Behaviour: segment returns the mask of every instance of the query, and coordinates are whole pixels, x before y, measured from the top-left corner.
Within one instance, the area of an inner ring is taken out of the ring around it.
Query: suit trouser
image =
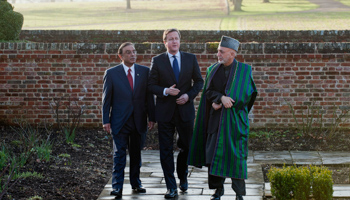
[[[170,122],[158,122],[159,143],[161,164],[163,171],[166,183],[167,189],[173,189],[177,188],[177,186],[174,174],[175,169],[174,165],[173,146],[175,127],[178,133],[177,145],[180,150],[177,159],[177,164],[176,168],[178,177],[181,181],[187,178],[188,172],[188,165],[187,163],[190,143],[192,138],[193,130],[193,120],[187,121],[182,121],[178,112],[177,108],[174,115]]]
[[[113,135],[113,164],[112,181],[112,185],[113,189],[123,188],[124,178],[124,171],[126,164],[126,148],[129,152],[130,162],[130,183],[133,188],[137,187],[141,185],[140,175],[141,161],[142,137],[140,133],[136,129],[135,123],[132,115],[121,129],[119,133]]]
[[[214,175],[209,174],[209,169],[208,171],[208,180],[209,188],[212,189],[224,188],[225,177],[214,176]],[[237,195],[246,195],[246,191],[245,180],[243,179],[239,179],[231,178],[232,182],[232,184],[231,186]]]

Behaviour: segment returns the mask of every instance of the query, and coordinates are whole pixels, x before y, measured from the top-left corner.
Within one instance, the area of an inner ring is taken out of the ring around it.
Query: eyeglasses
[[[131,54],[137,54],[137,51],[135,50],[132,51],[128,50],[123,53],[130,55]]]

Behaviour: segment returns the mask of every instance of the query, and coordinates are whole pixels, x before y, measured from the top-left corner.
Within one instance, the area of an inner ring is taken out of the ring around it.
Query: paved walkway
[[[286,151],[276,152],[250,151],[248,158],[248,179],[246,180],[247,194],[244,199],[247,200],[262,200],[266,197],[271,197],[270,187],[269,183],[265,183],[263,177],[263,173],[261,168],[261,164],[310,164],[331,166],[338,165],[350,165],[350,152],[324,152]],[[141,169],[141,178],[143,186],[147,189],[147,194],[133,194],[129,182],[128,172],[130,168],[126,168],[124,188],[123,189],[123,200],[163,200],[166,189],[165,183],[159,159],[159,150],[149,150],[147,151],[142,151],[143,165]],[[199,168],[189,167],[189,188],[187,192],[179,194],[178,200],[209,200],[214,191],[208,188],[207,179],[207,168],[197,169]],[[334,199],[350,199],[350,184],[344,185],[334,185],[334,191],[333,195]],[[112,188],[110,179],[102,192],[99,196],[98,200],[110,200],[115,198],[109,195]],[[230,187],[230,179],[226,179],[225,186],[225,195],[220,199],[225,200],[234,199],[235,194]]]

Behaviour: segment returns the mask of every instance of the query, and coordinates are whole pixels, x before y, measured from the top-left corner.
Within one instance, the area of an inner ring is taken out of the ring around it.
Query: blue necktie
[[[178,82],[179,76],[179,68],[177,60],[174,54],[173,59],[174,57],[173,64],[173,69],[175,76],[177,82]]]

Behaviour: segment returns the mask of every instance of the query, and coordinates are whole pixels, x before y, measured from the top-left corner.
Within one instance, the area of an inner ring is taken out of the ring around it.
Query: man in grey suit
[[[178,177],[180,180],[180,188],[184,193],[188,188],[188,183],[187,179],[188,171],[187,159],[193,131],[193,127],[195,115],[195,111],[193,102],[203,85],[203,81],[195,54],[179,51],[180,45],[180,32],[176,29],[169,29],[164,31],[163,36],[163,42],[168,51],[152,58],[151,68],[149,82],[149,88],[151,92],[157,96],[156,103],[155,115],[158,125],[160,156],[161,164],[166,182],[167,190],[164,198],[173,198],[178,196],[176,181],[174,175],[173,140],[176,127],[178,135],[177,145],[180,149],[177,159],[177,165],[176,169]]]
[[[113,155],[113,166],[112,183],[113,191],[110,193],[118,198],[122,197],[124,178],[124,171],[126,163],[126,149],[128,149],[130,157],[130,183],[133,190],[138,193],[145,193],[146,189],[142,186],[140,178],[141,156],[141,151],[147,131],[147,115],[149,119],[148,128],[152,129],[155,123],[154,110],[154,99],[152,94],[147,90],[149,71],[150,68],[136,64],[136,51],[132,43],[127,42],[120,45],[118,52],[118,57],[122,60],[122,64],[118,65],[107,70],[104,75],[103,91],[103,95],[102,99],[103,105],[102,113],[103,117],[103,127],[105,131],[112,134],[114,154]]]

